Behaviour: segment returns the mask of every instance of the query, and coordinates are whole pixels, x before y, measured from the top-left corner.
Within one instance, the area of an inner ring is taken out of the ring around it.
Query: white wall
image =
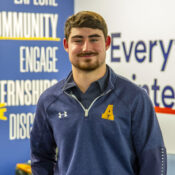
[[[175,107],[175,68],[174,70],[175,62],[175,25],[174,20],[175,12],[174,8],[175,4],[174,0],[124,0],[75,0],[75,12],[82,10],[91,10],[99,13],[106,19],[109,29],[109,34],[116,33],[121,33],[121,37],[115,38],[114,45],[119,45],[120,49],[113,52],[115,57],[120,57],[120,62],[111,62],[111,50],[108,51],[107,62],[116,72],[127,77],[132,80],[132,75],[135,74],[136,78],[135,83],[141,85],[146,84],[150,91],[150,96],[154,104],[158,103],[161,108],[171,104],[171,107],[174,111]],[[163,113],[165,114],[158,113],[158,118],[163,134],[168,153],[175,153],[175,114],[171,114]],[[137,49],[143,49],[143,45],[144,44],[146,52],[138,53],[138,59],[145,58],[143,62],[138,62],[135,55],[135,49],[140,40],[142,41],[142,45],[139,45]],[[126,62],[126,60],[122,43],[124,43],[127,53],[129,53],[129,49],[132,43],[133,41],[133,46],[131,50],[130,62]],[[157,81],[158,90],[153,90],[152,87],[156,82]],[[150,44],[154,44],[156,45],[151,49],[152,57],[150,56]],[[165,69],[161,71],[165,62]],[[151,57],[153,62],[150,61]],[[167,51],[169,46],[169,52]]]

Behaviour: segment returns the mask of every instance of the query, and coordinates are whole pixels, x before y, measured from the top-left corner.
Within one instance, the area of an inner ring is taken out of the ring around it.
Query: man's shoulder
[[[60,96],[63,92],[63,88],[65,80],[66,79],[64,79],[60,81],[48,88],[41,94],[39,99],[38,102],[40,104],[44,104],[42,105],[47,106],[59,97],[59,94]]]
[[[144,89],[140,87],[136,84],[127,78],[123,76],[119,75],[117,75],[117,81],[116,85],[120,87],[120,88],[124,88],[124,90],[129,90],[129,92],[134,91],[135,92],[139,92],[143,90]]]
[[[113,84],[116,91],[125,91],[125,93],[133,94],[134,93],[143,93],[144,90],[136,84],[127,78],[117,73],[112,70],[111,73],[111,78],[112,84]]]
[[[138,99],[149,98],[147,93],[145,89],[139,86],[127,78],[121,75],[117,74],[115,74],[114,87],[115,93],[119,98],[129,102],[135,100],[133,99]]]
[[[114,86],[114,93],[116,97],[123,105],[124,106],[131,111],[132,111],[132,109],[136,107],[141,105],[143,108],[143,106],[152,104],[152,103],[148,94],[144,88],[140,87],[134,83],[130,80],[120,75],[116,75],[116,78]]]

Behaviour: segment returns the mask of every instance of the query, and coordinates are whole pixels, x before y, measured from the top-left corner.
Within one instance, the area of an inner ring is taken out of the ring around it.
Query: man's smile
[[[79,57],[89,57],[98,55],[98,53],[96,52],[83,52],[85,53],[80,53],[76,55]]]

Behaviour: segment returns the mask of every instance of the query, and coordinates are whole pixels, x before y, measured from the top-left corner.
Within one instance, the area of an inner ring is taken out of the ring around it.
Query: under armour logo
[[[66,111],[62,112],[64,113],[59,112],[58,115],[58,116],[60,119],[63,118],[67,118],[67,116],[68,116]]]

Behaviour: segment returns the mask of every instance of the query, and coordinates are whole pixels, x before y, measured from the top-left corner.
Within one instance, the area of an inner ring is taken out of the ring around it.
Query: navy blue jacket
[[[36,115],[31,134],[31,153],[32,169],[33,175],[121,175],[166,175],[166,151],[157,118],[152,104],[145,90],[136,86],[128,80],[116,74],[109,68],[109,81],[106,91],[94,100],[87,110],[84,107],[73,94],[68,94],[65,90],[66,79],[61,81],[47,90],[41,95],[37,105]],[[55,150],[58,146],[58,157],[56,157]]]

